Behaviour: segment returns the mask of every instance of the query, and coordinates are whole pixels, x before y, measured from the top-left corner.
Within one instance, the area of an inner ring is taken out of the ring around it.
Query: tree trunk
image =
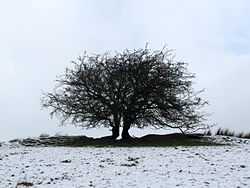
[[[123,128],[122,135],[122,139],[130,139],[131,137],[129,133],[130,125],[124,125]]]
[[[114,126],[112,129],[112,139],[115,140],[118,136],[119,138],[119,126]]]
[[[120,131],[119,133],[120,124],[120,120],[117,114],[114,114],[114,124],[112,125],[114,125],[112,129],[112,139],[116,140],[117,138],[118,136],[119,138]]]

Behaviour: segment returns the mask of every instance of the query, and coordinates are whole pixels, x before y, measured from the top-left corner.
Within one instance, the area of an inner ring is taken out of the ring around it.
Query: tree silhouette
[[[49,93],[45,93],[42,99],[42,106],[48,108],[52,108],[51,116],[56,115],[61,119],[62,124],[69,120],[75,125],[90,128],[100,127],[102,126],[111,128],[112,132],[111,139],[115,139],[120,135],[119,130],[122,126],[122,139],[130,139],[129,130],[132,126],[142,128],[150,126],[157,128],[169,128],[178,129],[182,132],[194,131],[207,128],[207,126],[204,122],[206,114],[199,111],[207,102],[203,100],[198,96],[201,91],[196,92],[192,89],[194,74],[187,72],[187,65],[185,62],[175,61],[175,56],[172,50],[165,49],[153,51],[146,48],[135,50],[126,50],[120,53],[116,52],[115,54],[106,53],[101,55],[94,55],[90,56],[86,54],[78,58],[78,62],[73,61],[74,67],[71,69],[67,68],[64,76],[59,77],[57,81],[58,84],[53,92]]]

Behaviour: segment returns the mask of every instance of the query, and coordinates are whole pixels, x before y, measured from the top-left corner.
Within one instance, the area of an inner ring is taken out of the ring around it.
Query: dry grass
[[[105,137],[96,139],[83,136],[68,136],[50,137],[34,139],[23,139],[21,142],[22,145],[29,146],[60,146],[83,147],[87,146],[104,147],[154,147],[177,146],[198,146],[219,145],[212,142],[205,138],[200,134],[184,134],[174,133],[176,134],[158,135],[148,135],[138,138],[133,138],[126,140],[111,140],[110,137]]]
[[[227,127],[227,129],[219,128],[215,133],[215,135],[230,136],[234,136],[240,138],[250,139],[250,131],[249,133],[245,133],[243,132],[237,133],[228,129]]]

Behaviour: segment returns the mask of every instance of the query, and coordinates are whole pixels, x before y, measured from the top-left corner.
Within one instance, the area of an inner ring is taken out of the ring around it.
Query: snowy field
[[[109,187],[113,187],[117,188],[122,187],[140,187],[144,188],[151,187],[196,187],[250,187],[250,143],[244,140],[239,143],[232,141],[230,146],[194,147],[161,147],[157,148],[153,147],[145,148],[100,148],[86,147],[80,148],[58,147],[25,147],[17,145],[3,144],[0,148],[0,187],[5,188],[24,187],[29,186],[33,187],[54,188],[63,187],[67,188],[94,187],[98,187],[102,188]]]

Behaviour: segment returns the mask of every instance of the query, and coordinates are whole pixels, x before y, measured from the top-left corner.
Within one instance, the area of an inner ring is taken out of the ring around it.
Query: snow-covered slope
[[[208,187],[250,187],[250,145],[247,141],[243,140],[239,142],[238,139],[229,141],[221,137],[216,137],[215,140],[220,141],[225,141],[233,144],[228,146],[204,147],[164,147],[156,148],[152,147],[144,148],[100,148],[86,147],[80,148],[58,147],[26,147],[15,145],[3,144],[0,148],[0,188],[17,187],[24,187],[29,185],[33,187],[43,187],[54,188],[63,187],[67,188],[74,187],[98,187],[102,188],[107,187],[140,187],[144,188],[151,187]]]

